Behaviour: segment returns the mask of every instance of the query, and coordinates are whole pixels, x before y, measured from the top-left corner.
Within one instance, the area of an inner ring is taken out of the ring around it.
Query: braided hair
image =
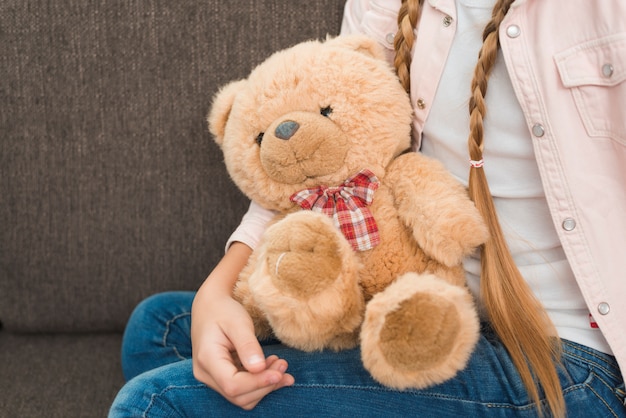
[[[537,300],[516,266],[501,229],[487,180],[482,166],[484,142],[483,121],[486,115],[485,97],[489,78],[495,63],[500,44],[498,34],[499,27],[514,0],[496,0],[491,19],[483,30],[483,42],[473,74],[469,104],[470,121],[468,147],[470,159],[469,194],[489,227],[490,239],[481,248],[481,293],[490,323],[509,353],[531,398],[538,406],[539,415],[544,413],[540,405],[540,388],[542,389],[550,412],[556,417],[565,416],[565,406],[556,368],[561,354],[555,329],[541,303]],[[421,14],[423,0],[403,0],[398,13],[398,31],[394,39],[395,56],[394,65],[401,83],[406,91],[410,92],[410,77],[411,53],[416,37],[416,30]]]

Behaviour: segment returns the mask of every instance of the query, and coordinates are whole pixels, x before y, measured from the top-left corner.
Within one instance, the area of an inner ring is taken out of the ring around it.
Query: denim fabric
[[[424,390],[395,391],[377,384],[362,367],[358,350],[306,353],[289,348],[274,341],[263,343],[266,354],[276,354],[289,362],[289,371],[295,378],[295,384],[266,396],[253,411],[247,412],[235,407],[193,377],[190,356],[190,310],[194,292],[175,292],[153,296],[139,305],[129,321],[123,344],[123,365],[125,375],[131,379],[118,394],[110,412],[110,417],[198,417],[202,416],[341,417],[403,417],[410,416],[433,417],[463,416],[486,417],[536,417],[537,413],[505,349],[489,329],[484,327],[478,345],[467,367],[454,378],[440,385]],[[563,341],[564,357],[560,375],[569,417],[626,417],[624,403],[624,384],[618,367],[613,357],[568,341]]]
[[[191,343],[190,338],[191,316],[191,305],[196,292],[167,292],[154,295],[144,300],[136,307],[127,324],[122,343],[122,367],[124,375],[127,381],[144,372],[164,365],[191,358]]]

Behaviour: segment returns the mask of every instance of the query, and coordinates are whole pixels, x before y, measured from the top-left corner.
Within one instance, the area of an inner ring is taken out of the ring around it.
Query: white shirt
[[[499,55],[489,81],[486,97],[487,113],[484,123],[484,167],[501,225],[515,262],[535,295],[544,305],[556,328],[559,336],[607,353],[612,353],[599,329],[591,327],[589,312],[565,255],[551,218],[533,148],[522,110],[517,100],[503,58]],[[469,170],[467,143],[469,131],[469,116],[468,107],[471,79],[482,41],[482,29],[490,19],[494,0],[457,0],[457,29],[429,115],[424,125],[421,147],[422,152],[443,162],[457,179],[467,186]],[[479,301],[480,263],[479,258],[470,258],[464,263],[469,287]]]

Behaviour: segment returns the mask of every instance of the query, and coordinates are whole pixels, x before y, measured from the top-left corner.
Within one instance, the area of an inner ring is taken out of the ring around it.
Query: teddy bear
[[[476,305],[466,285],[462,261],[488,239],[486,226],[463,186],[438,162],[411,150],[412,109],[409,98],[385,57],[385,51],[373,40],[360,34],[304,42],[277,52],[256,67],[246,79],[230,82],[216,93],[208,116],[209,130],[222,151],[227,171],[236,185],[251,200],[276,213],[234,287],[234,295],[251,314],[258,338],[276,337],[285,344],[306,351],[329,349],[340,350],[359,346],[364,367],[381,384],[398,389],[427,387],[447,380],[463,369],[479,337],[479,323]]]

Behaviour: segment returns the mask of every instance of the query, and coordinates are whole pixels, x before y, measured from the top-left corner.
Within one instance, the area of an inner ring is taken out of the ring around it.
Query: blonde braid
[[[539,405],[540,399],[535,377],[543,389],[550,410],[554,416],[565,416],[564,401],[555,365],[560,359],[560,348],[554,327],[541,303],[537,300],[519,271],[513,259],[498,221],[493,200],[482,164],[483,154],[483,120],[486,114],[485,97],[488,79],[495,63],[499,46],[498,29],[513,0],[497,0],[491,19],[483,33],[483,42],[471,85],[471,96],[469,104],[470,118],[470,132],[468,143],[470,159],[481,163],[470,166],[469,193],[489,227],[491,238],[482,248],[481,263],[481,292],[491,324],[508,351],[532,399]],[[539,407],[539,414],[544,413]]]
[[[495,63],[499,47],[498,28],[514,0],[498,0],[493,9],[492,18],[483,31],[483,43],[473,77],[469,104],[470,116],[470,135],[468,141],[468,150],[472,162],[469,179],[469,194],[490,229],[491,239],[482,247],[481,262],[481,291],[491,324],[508,351],[531,397],[537,405],[539,414],[543,415],[537,384],[542,387],[550,412],[557,417],[565,416],[565,405],[555,365],[560,361],[560,348],[554,327],[541,303],[536,299],[516,266],[502,232],[482,164],[484,143],[483,120],[486,114],[485,96],[489,77]],[[414,31],[421,15],[422,0],[403,0],[398,16],[399,29],[394,42],[396,53],[394,63],[401,83],[408,93],[410,87],[410,74],[411,53],[415,40]]]
[[[416,28],[421,14],[421,6],[424,0],[402,0],[402,4],[398,13],[398,31],[395,36],[394,41],[394,47],[396,52],[394,60],[394,65],[398,76],[402,85],[406,91],[410,93],[410,67],[412,58],[411,54],[415,39],[414,29]]]

